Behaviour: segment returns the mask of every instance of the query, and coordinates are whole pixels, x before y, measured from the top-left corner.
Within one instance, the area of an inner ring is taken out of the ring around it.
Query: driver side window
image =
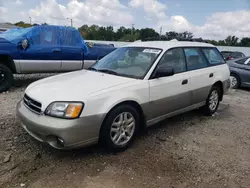
[[[175,74],[178,73],[185,72],[186,70],[186,63],[184,53],[182,48],[173,48],[175,49],[171,49],[166,52],[161,59],[158,65],[158,67],[166,67],[173,68],[175,72]]]

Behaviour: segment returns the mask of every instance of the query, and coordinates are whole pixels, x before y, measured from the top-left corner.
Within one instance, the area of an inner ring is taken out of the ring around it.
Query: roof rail
[[[183,38],[178,38],[180,37],[174,38],[169,38],[165,36],[160,36],[162,37],[149,37],[143,40],[144,41],[170,41],[176,39],[174,40],[181,41],[185,41],[196,42],[200,42],[209,43],[208,41],[201,38],[189,38],[191,39]]]

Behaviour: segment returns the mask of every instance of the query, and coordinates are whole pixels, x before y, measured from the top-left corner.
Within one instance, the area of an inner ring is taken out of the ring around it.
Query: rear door
[[[185,50],[184,51],[187,63],[187,70],[190,76],[189,80],[190,80],[191,100],[192,105],[202,103],[207,100],[206,99],[212,86],[213,82],[214,71],[210,68],[209,67],[208,63],[202,51],[198,48],[191,47],[187,47],[183,49]]]
[[[20,50],[21,60],[20,59],[20,64],[21,72],[24,73],[48,72],[56,72],[60,71],[61,65],[61,60],[62,56],[59,38],[59,36],[58,38],[59,32],[58,28],[49,28],[45,29],[42,31],[36,28],[32,29],[38,31],[31,31],[38,34],[33,36],[28,40],[30,44],[28,48],[24,50]]]
[[[208,47],[206,48],[186,48],[184,49],[187,61],[187,68],[190,73],[190,80],[191,84],[190,84],[192,92],[192,102],[193,104],[204,103],[206,100],[209,94],[211,88],[214,83],[219,80],[223,79],[222,75],[224,74],[226,69],[225,68],[225,62],[222,56],[218,50],[217,49],[217,48],[212,47]]]
[[[61,71],[70,71],[79,70],[83,68],[83,60],[84,54],[83,49],[82,38],[78,32],[78,31],[73,30],[69,29],[70,30],[62,30],[61,33],[62,38],[61,42],[62,56],[62,64]]]

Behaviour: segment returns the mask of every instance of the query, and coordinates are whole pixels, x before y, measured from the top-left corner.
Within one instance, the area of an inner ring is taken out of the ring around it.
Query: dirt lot
[[[130,149],[121,153],[109,153],[96,146],[69,152],[55,150],[46,145],[36,141],[23,131],[15,113],[15,105],[22,97],[25,87],[34,80],[41,78],[45,75],[20,76],[16,78],[16,87],[4,94],[0,94],[0,188],[4,187],[55,188],[74,187],[78,188],[103,187],[111,188],[116,187],[149,187],[182,188],[186,187],[217,188],[225,187],[232,188],[250,188],[250,182],[250,92],[246,90],[233,90],[225,97],[217,113],[212,117],[202,116],[197,110],[165,121],[149,129],[148,133],[145,133],[139,137]]]

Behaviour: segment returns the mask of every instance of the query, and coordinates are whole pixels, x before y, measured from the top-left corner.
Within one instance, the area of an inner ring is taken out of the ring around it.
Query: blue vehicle
[[[7,91],[11,86],[13,82],[13,74],[45,73],[58,72],[66,72],[89,68],[93,64],[99,59],[116,49],[113,45],[86,43],[83,39],[79,32],[75,28],[69,27],[44,25],[27,28],[23,28],[11,29],[0,34],[0,92]]]

